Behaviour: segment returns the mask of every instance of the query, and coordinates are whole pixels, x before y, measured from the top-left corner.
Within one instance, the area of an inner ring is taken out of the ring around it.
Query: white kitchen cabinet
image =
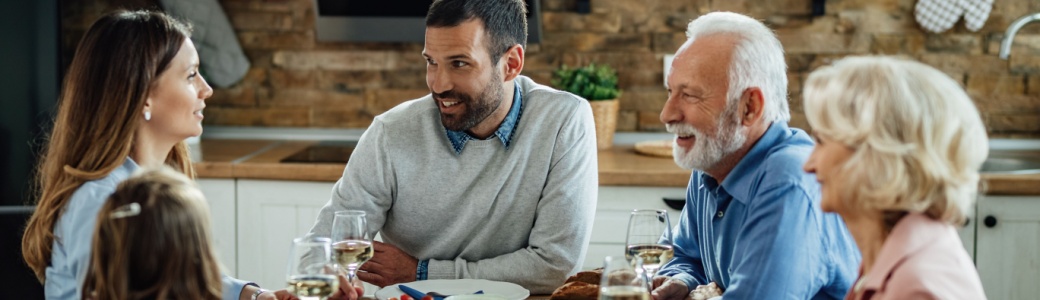
[[[241,279],[253,281],[268,289],[282,289],[286,285],[285,274],[287,268],[288,254],[293,239],[305,235],[315,222],[319,210],[329,201],[334,182],[283,181],[239,179],[237,184],[238,196],[238,274]]]
[[[624,255],[628,222],[631,211],[635,209],[665,209],[669,211],[670,221],[673,227],[678,220],[680,210],[670,208],[662,201],[663,197],[685,199],[685,187],[642,187],[620,186],[600,186],[598,192],[598,202],[589,247],[581,269],[586,270],[602,267],[605,256],[617,256]]]
[[[236,240],[236,186],[235,179],[211,179],[201,178],[196,180],[200,189],[208,201],[211,218],[211,226],[215,246],[218,250],[219,261],[226,267],[227,276],[237,277],[236,262],[237,253]]]
[[[1040,293],[1040,196],[984,196],[977,205],[977,225],[975,261],[988,299],[1036,299]]]

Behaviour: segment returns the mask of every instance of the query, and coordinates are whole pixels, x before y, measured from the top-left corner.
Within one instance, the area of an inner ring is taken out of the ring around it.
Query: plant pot
[[[616,98],[611,100],[601,100],[589,101],[592,109],[594,119],[596,135],[597,147],[601,151],[612,147],[614,134],[616,129],[616,124],[619,106],[619,102]]]

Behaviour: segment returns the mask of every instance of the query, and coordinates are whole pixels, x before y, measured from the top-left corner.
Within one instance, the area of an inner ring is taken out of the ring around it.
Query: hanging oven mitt
[[[916,4],[914,10],[915,18],[922,27],[931,32],[938,33],[945,31],[953,27],[963,13],[965,9],[961,6],[960,2],[965,0],[919,0]]]
[[[964,9],[964,15],[966,26],[970,31],[976,32],[982,28],[992,9],[993,0],[960,0],[961,5]]]

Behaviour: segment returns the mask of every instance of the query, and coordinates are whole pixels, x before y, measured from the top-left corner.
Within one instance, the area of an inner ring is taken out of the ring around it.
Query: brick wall
[[[955,28],[941,34],[928,34],[915,23],[912,11],[915,0],[826,0],[826,15],[811,17],[810,0],[592,0],[592,13],[576,14],[574,0],[542,0],[544,42],[529,46],[524,73],[539,82],[548,83],[552,70],[562,64],[606,63],[619,70],[622,95],[618,131],[662,131],[658,116],[667,95],[662,87],[662,56],[673,53],[685,39],[685,24],[702,13],[720,10],[737,11],[763,20],[776,31],[788,54],[793,126],[806,127],[800,98],[802,80],[812,69],[849,54],[904,54],[940,68],[962,83],[976,101],[993,136],[1040,136],[1040,24],[1031,24],[1018,33],[1009,62],[996,57],[1004,30],[1015,19],[1030,12],[1040,12],[1040,0],[996,0],[990,17],[980,32],[969,32],[960,21]],[[376,115],[401,102],[427,94],[421,43],[351,43],[315,41],[313,0],[220,0],[253,66],[244,80],[233,87],[218,89],[208,102],[206,125],[365,128]],[[106,7],[148,5],[149,1],[96,0],[87,4],[66,5],[63,15],[77,20],[66,26],[66,32],[80,31]],[[65,40],[66,44],[74,43],[76,37]]]

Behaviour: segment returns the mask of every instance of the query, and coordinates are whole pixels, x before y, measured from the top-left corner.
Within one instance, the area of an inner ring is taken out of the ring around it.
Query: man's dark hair
[[[519,44],[526,49],[527,31],[526,8],[524,0],[435,0],[431,5],[426,18],[426,27],[454,27],[463,22],[475,19],[482,21],[490,42],[486,43],[487,50],[493,63],[497,62],[508,49],[514,45]]]

